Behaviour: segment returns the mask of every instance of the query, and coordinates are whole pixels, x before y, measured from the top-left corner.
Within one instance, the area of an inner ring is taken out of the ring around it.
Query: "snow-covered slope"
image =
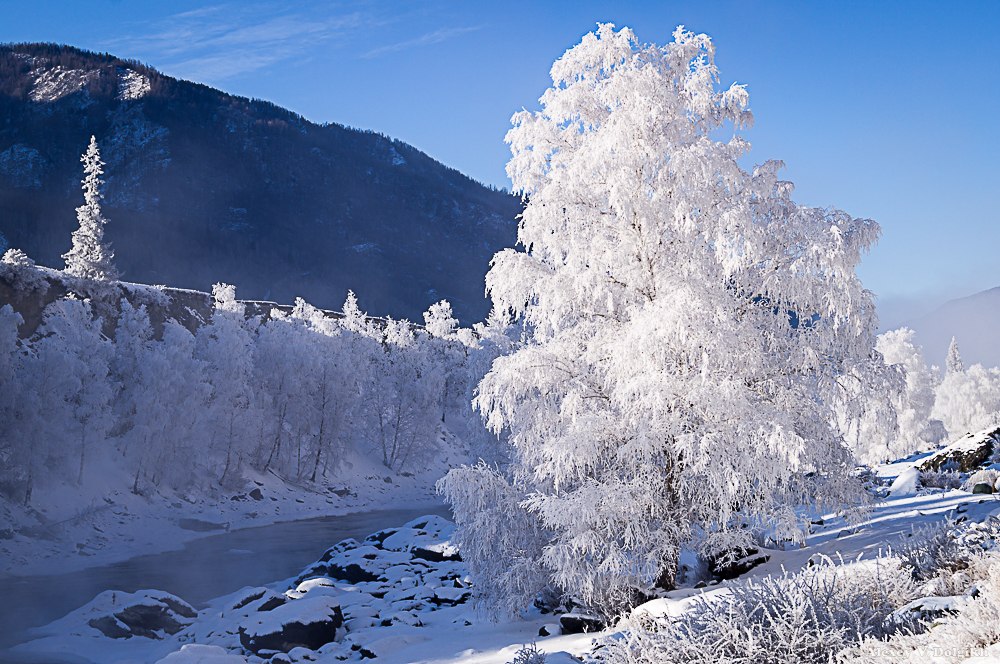
[[[362,541],[348,540],[338,543],[296,577],[217,598],[193,617],[185,617],[183,604],[173,616],[175,632],[159,639],[111,638],[101,631],[113,630],[108,622],[94,622],[127,606],[172,603],[174,599],[151,592],[123,596],[115,607],[105,595],[35,634],[40,638],[15,650],[21,654],[70,653],[100,662],[153,661],[172,653],[170,662],[195,662],[195,655],[229,656],[233,662],[261,662],[267,651],[255,652],[258,643],[278,643],[283,632],[291,639],[319,639],[309,648],[287,642],[275,662],[362,661],[370,657],[385,663],[453,663],[506,664],[526,644],[535,643],[550,664],[603,660],[601,646],[621,638],[636,623],[629,621],[596,633],[560,633],[573,622],[532,609],[517,620],[495,623],[473,609],[469,593],[474,584],[451,541],[453,526],[439,517],[420,517],[400,527],[379,531]],[[648,618],[680,616],[703,600],[725,598],[733,587],[750,579],[786,576],[826,559],[848,574],[872,574],[870,566],[900,547],[924,526],[967,523],[971,546],[990,545],[981,535],[996,531],[1000,516],[998,496],[922,487],[916,482],[905,482],[912,490],[886,492],[886,487],[921,465],[927,455],[918,456],[876,469],[882,488],[875,489],[876,500],[866,511],[828,515],[816,522],[803,545],[763,550],[762,562],[734,581],[717,579],[673,591],[635,610]],[[969,599],[933,596],[899,609],[943,616],[966,605]],[[120,629],[142,629],[125,623]]]

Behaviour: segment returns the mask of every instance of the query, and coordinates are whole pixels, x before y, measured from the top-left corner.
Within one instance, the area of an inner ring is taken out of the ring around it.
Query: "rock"
[[[961,596],[933,596],[914,600],[895,611],[892,617],[898,622],[904,622],[915,619],[929,622],[956,613],[963,600]]]
[[[932,454],[923,460],[918,467],[922,470],[931,470],[940,471],[943,467],[952,467],[961,472],[971,472],[984,465],[989,461],[1000,440],[1000,427],[996,427],[965,436]]]
[[[326,566],[326,572],[327,576],[353,584],[378,581],[379,576],[370,571],[364,569],[356,563],[351,563],[344,566],[336,564],[331,564]]]
[[[914,467],[910,467],[903,470],[892,483],[889,489],[889,495],[896,497],[912,496],[916,494],[921,484],[921,477],[920,470]]]
[[[269,590],[265,588],[258,588],[251,590],[231,604],[231,609],[236,610],[240,609],[257,600],[261,599]]]
[[[179,650],[174,652],[159,660],[156,664],[246,664],[247,660],[242,656],[230,653],[216,645],[186,644]]]
[[[258,501],[263,500],[264,496],[260,488],[258,487],[250,491],[248,495],[254,500]]]
[[[453,606],[465,603],[471,595],[470,590],[461,588],[449,587],[440,587],[433,590],[435,595],[431,598],[431,602],[437,605]]]
[[[559,621],[562,634],[575,634],[596,632],[602,630],[605,626],[602,620],[595,615],[580,613],[574,611],[560,616]]]
[[[291,601],[270,611],[254,613],[239,626],[239,638],[242,646],[255,654],[267,651],[287,652],[293,648],[300,647],[315,650],[337,639],[339,629],[343,626],[344,618],[339,602],[330,596],[317,596]]]
[[[98,596],[87,608],[90,613],[101,613],[106,611],[105,615],[98,615],[88,620],[87,624],[96,629],[109,638],[122,639],[137,636],[152,639],[162,639],[164,634],[174,634],[190,624],[197,615],[197,611],[178,597],[164,591],[147,590],[134,593],[124,593],[116,591],[107,591]]]
[[[973,494],[990,494],[995,493],[992,484],[981,482],[974,485],[972,491]]]
[[[727,580],[734,579],[746,573],[755,567],[769,560],[770,555],[762,552],[755,548],[747,548],[731,552],[727,555],[719,556],[710,561],[709,570],[715,578]]]
[[[540,627],[538,632],[538,636],[543,637],[556,636],[561,634],[561,630],[559,625],[555,623],[548,623]]]
[[[432,562],[442,562],[446,561],[461,562],[462,559],[456,547],[450,547],[438,546],[436,547],[415,547],[411,552],[414,557],[426,560]]]
[[[88,625],[98,630],[108,638],[117,639],[125,639],[130,638],[134,635],[125,626],[112,616],[102,616],[88,621]]]

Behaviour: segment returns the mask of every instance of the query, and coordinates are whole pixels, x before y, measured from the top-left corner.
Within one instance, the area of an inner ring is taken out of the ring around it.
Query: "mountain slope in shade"
[[[320,307],[339,308],[349,287],[369,312],[417,320],[430,303],[447,297],[463,321],[482,319],[488,311],[483,278],[495,251],[514,244],[520,201],[511,194],[485,187],[406,144],[378,134],[334,125],[318,125],[273,104],[229,95],[206,86],[174,79],[141,64],[63,46],[31,44],[0,46],[0,245],[21,248],[40,264],[60,267],[76,222],[74,208],[82,202],[80,157],[91,135],[96,135],[106,164],[105,213],[119,268],[126,280],[206,290],[218,280],[238,284],[240,297],[286,301],[300,295]]]
[[[948,347],[953,336],[957,339],[962,357],[966,365],[980,363],[989,366],[1000,366],[1000,286],[965,297],[949,301],[929,314],[914,319],[904,325],[915,330],[917,340],[922,346],[925,359],[928,363],[943,366]]]

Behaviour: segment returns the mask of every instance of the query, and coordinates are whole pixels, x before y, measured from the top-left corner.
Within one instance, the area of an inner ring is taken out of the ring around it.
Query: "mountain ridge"
[[[204,290],[217,280],[235,283],[249,298],[287,301],[299,295],[320,307],[339,308],[348,289],[356,290],[364,306],[374,314],[416,319],[432,302],[446,297],[462,320],[482,319],[488,311],[483,278],[493,253],[514,243],[521,200],[502,190],[487,187],[405,143],[377,133],[332,123],[318,124],[270,102],[231,95],[205,85],[171,78],[140,62],[53,44],[0,44],[0,50],[0,162],[0,244],[22,248],[39,263],[59,266],[75,222],[73,210],[79,203],[79,156],[91,134],[97,136],[105,162],[107,231],[125,276],[131,280]]]
[[[996,342],[1000,334],[1000,285],[965,296],[949,300],[925,315],[915,317],[902,325],[914,329],[916,340],[921,344],[927,364],[944,365],[946,352],[952,337],[956,338],[966,366],[977,363],[987,366],[1000,366],[1000,345]]]

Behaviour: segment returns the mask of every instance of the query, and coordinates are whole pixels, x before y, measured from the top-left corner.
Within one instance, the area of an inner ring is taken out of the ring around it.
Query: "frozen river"
[[[25,577],[0,577],[0,650],[27,639],[27,629],[46,624],[85,604],[103,590],[114,589],[130,592],[141,589],[162,589],[179,596],[199,608],[212,598],[235,591],[242,587],[264,585],[296,575],[308,564],[318,559],[327,548],[347,537],[362,538],[377,530],[397,526],[427,513],[451,517],[445,505],[426,505],[421,508],[372,511],[294,521],[235,530],[190,541],[180,550],[141,556],[117,563],[68,573]]]

